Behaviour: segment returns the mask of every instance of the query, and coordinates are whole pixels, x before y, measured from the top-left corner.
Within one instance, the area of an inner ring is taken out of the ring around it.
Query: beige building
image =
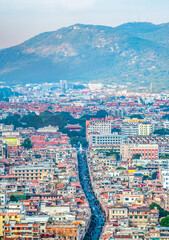
[[[9,213],[8,214],[6,210],[1,210],[0,213],[0,238],[2,238],[4,234],[4,224],[7,222],[11,221],[15,221],[19,222],[21,217],[19,213],[13,213],[15,212]]]
[[[130,208],[129,211],[129,223],[130,227],[147,226],[149,221],[149,213],[150,209],[147,207],[139,207],[135,208]]]
[[[153,131],[153,128],[151,124],[141,123],[140,122],[138,130],[138,134],[142,136],[146,136],[150,135]]]
[[[120,145],[120,153],[123,160],[125,160],[129,159],[133,157],[133,155],[140,154],[143,158],[144,159],[154,159],[154,160],[159,158],[159,149],[158,144],[124,144]]]
[[[117,220],[121,218],[127,218],[128,216],[128,207],[124,205],[118,204],[116,204],[110,208],[109,211],[109,221],[114,220],[112,219],[117,219]]]
[[[18,167],[14,167],[10,169],[10,173],[13,174],[21,180],[36,180],[43,179],[47,177],[48,179],[53,178],[54,168],[48,165],[26,165],[28,166]]]
[[[59,206],[61,205],[54,205],[48,206],[44,203],[42,203],[41,206],[41,212],[45,213],[52,217],[56,217],[58,215],[62,216],[62,215],[66,213],[70,213],[70,207],[67,205]]]
[[[120,154],[122,158],[122,160],[124,160],[131,159],[132,155],[131,156],[130,146],[132,145],[126,144],[121,144],[120,147]]]

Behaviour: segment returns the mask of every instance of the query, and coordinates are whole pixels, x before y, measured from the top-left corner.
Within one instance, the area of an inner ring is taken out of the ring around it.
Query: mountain
[[[152,81],[155,87],[167,87],[169,82],[169,24],[165,24],[155,25],[151,23],[142,22],[140,23],[135,22],[133,23],[127,23],[114,28],[105,26],[84,25],[78,24],[51,32],[42,33],[28,40],[17,46],[0,50],[0,80],[10,84],[31,83],[56,82],[61,79],[65,79],[72,82],[77,81],[87,82],[94,80],[111,83],[113,82],[125,84],[129,82],[134,86],[142,85],[147,87]]]

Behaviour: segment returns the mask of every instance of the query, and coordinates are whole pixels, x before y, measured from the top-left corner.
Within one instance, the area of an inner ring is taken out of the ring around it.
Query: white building
[[[96,118],[98,119],[93,119],[86,121],[86,135],[87,141],[89,135],[98,133],[101,134],[111,134],[111,120],[107,120],[103,118]]]
[[[121,128],[121,131],[123,135],[130,136],[138,135],[138,124],[123,124]]]
[[[89,141],[89,146],[93,146],[108,145],[120,145],[122,140],[122,136],[115,132],[116,133],[110,134],[93,134],[89,135],[88,139]]]
[[[166,170],[162,170],[160,173],[161,180],[163,185],[163,188],[169,188],[169,169],[164,169]]]
[[[49,126],[42,128],[40,128],[36,131],[39,133],[57,133],[58,129],[59,130],[58,126],[54,127],[50,125]]]

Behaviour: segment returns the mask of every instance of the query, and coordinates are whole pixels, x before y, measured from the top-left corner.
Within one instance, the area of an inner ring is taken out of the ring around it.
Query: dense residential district
[[[1,83],[0,92],[0,239],[8,240],[69,239],[73,240],[90,239],[113,240],[117,239],[158,240],[169,240],[169,95],[165,93],[149,93],[144,88],[135,92],[123,86],[95,84],[81,85],[75,84],[70,85],[65,80],[57,84],[28,84],[24,86],[18,86],[8,87]]]

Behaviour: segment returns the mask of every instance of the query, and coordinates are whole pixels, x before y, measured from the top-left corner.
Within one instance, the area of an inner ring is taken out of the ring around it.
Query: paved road
[[[78,153],[78,160],[79,176],[80,182],[84,192],[85,193],[90,205],[92,215],[91,218],[91,222],[89,226],[89,228],[86,234],[84,239],[86,240],[90,240],[90,239],[94,240],[98,240],[101,234],[105,221],[105,214],[103,210],[101,208],[100,204],[95,196],[94,192],[92,188],[90,179],[89,174],[88,166],[85,153]]]

